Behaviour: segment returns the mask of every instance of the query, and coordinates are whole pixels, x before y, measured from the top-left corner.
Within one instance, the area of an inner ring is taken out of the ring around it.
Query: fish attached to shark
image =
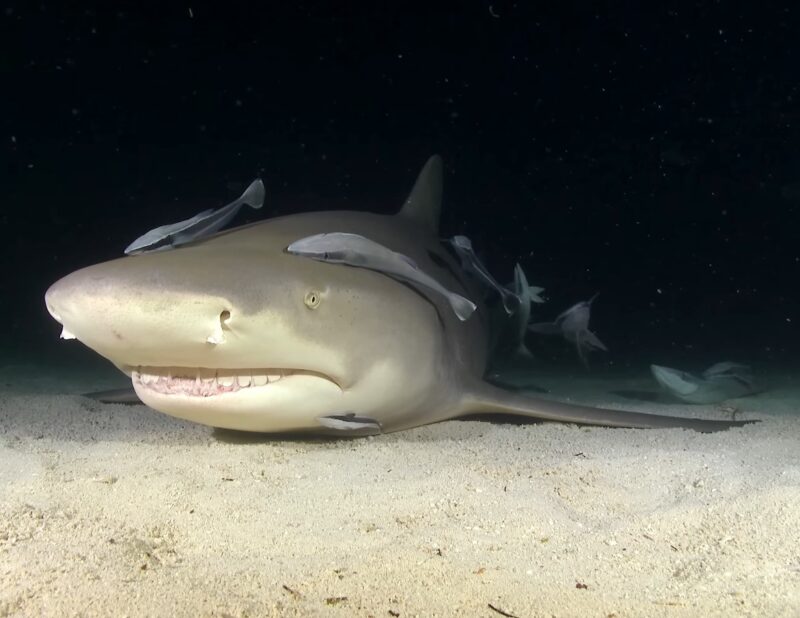
[[[713,431],[743,425],[743,421],[712,421],[597,408],[532,398],[493,386],[483,380],[489,349],[488,319],[479,291],[438,239],[442,188],[442,162],[436,155],[425,164],[407,200],[396,216],[347,211],[305,213],[273,218],[193,240],[177,248],[124,257],[77,270],[52,285],[44,296],[49,313],[64,327],[63,335],[76,339],[106,358],[131,378],[137,396],[151,408],[173,416],[216,427],[258,432],[284,432],[352,436],[397,431],[477,413],[503,413],[544,420],[618,427],[676,427]],[[479,302],[469,320],[459,320],[443,295],[426,293],[420,288],[376,270],[350,267],[290,254],[285,249],[300,239],[331,232],[357,234],[407,257],[444,288]]]
[[[223,228],[238,212],[242,205],[248,205],[255,209],[261,209],[266,194],[262,180],[255,180],[248,187],[242,195],[234,201],[218,209],[208,209],[191,218],[177,223],[164,225],[149,231],[132,242],[125,250],[125,255],[133,255],[141,253],[171,249],[207,236]]]
[[[468,299],[445,288],[434,278],[422,271],[412,259],[402,254],[393,251],[360,235],[348,233],[333,232],[315,235],[297,240],[288,246],[286,250],[290,254],[307,257],[330,263],[336,263],[371,269],[425,287],[447,298],[454,312],[462,321],[468,319],[478,306]]]

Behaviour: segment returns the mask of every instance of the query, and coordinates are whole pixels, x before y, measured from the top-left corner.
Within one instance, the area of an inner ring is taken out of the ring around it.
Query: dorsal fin
[[[414,221],[434,234],[438,234],[442,195],[442,183],[443,169],[442,160],[439,155],[433,155],[428,160],[419,174],[410,194],[397,215]]]

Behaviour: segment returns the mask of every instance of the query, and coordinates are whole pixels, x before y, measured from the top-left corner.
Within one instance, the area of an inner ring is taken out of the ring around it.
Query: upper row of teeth
[[[235,374],[208,369],[199,369],[194,377],[184,374],[179,373],[166,375],[151,374],[139,372],[139,380],[144,384],[157,382],[160,380],[194,380],[198,382],[205,382],[211,384],[215,383],[219,385],[228,387],[236,385],[240,387],[255,386],[263,386],[277,381],[284,377],[283,372],[265,374],[261,373],[251,374],[246,373],[242,374]]]

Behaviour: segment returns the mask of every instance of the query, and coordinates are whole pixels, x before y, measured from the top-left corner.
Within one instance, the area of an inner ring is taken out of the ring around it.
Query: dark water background
[[[400,206],[427,156],[441,152],[446,166],[443,234],[467,233],[497,278],[507,282],[518,260],[533,284],[544,286],[550,300],[535,316],[544,320],[599,291],[591,326],[611,350],[592,357],[595,370],[644,368],[651,362],[696,368],[730,358],[763,368],[795,366],[798,353],[800,310],[800,9],[791,3],[680,2],[676,3],[466,2],[357,6],[322,2],[218,4],[215,8],[174,3],[149,11],[131,3],[108,3],[85,9],[60,3],[7,3],[1,9],[0,217],[3,267],[0,271],[0,314],[5,355],[80,359],[56,340],[60,329],[43,308],[46,286],[76,268],[121,255],[124,247],[145,231],[230,201],[256,176],[265,179],[269,199],[261,213],[243,212],[236,222],[315,209],[360,209],[391,213]],[[561,342],[530,340],[531,347],[556,364],[576,366],[575,353]]]

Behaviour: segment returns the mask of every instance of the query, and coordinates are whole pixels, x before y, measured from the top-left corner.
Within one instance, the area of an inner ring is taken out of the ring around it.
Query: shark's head
[[[145,403],[162,412],[214,426],[257,431],[287,431],[320,428],[320,418],[349,416],[372,418],[383,427],[394,422],[386,413],[401,415],[427,397],[442,366],[442,322],[434,306],[408,286],[379,273],[287,254],[285,248],[300,237],[341,228],[387,240],[394,235],[425,236],[425,231],[403,217],[337,212],[294,215],[240,228],[173,250],[122,258],[81,269],[56,282],[46,293],[46,308],[63,327],[62,337],[77,339],[109,360],[131,377],[136,392]]]
[[[285,253],[286,245],[305,234],[309,226],[335,220],[321,213],[270,221],[234,231],[185,248],[118,259],[79,270],[58,281],[46,292],[46,305],[52,316],[64,326],[63,337],[75,337],[130,375],[139,398],[155,409],[210,425],[253,430],[290,430],[316,427],[319,417],[345,415],[376,416],[373,408],[422,382],[418,371],[436,372],[431,364],[441,343],[428,335],[439,332],[434,306],[420,301],[418,293],[389,277],[367,270],[326,263]],[[376,226],[389,217],[352,213],[353,219],[374,218]],[[340,226],[344,213],[335,213]]]

